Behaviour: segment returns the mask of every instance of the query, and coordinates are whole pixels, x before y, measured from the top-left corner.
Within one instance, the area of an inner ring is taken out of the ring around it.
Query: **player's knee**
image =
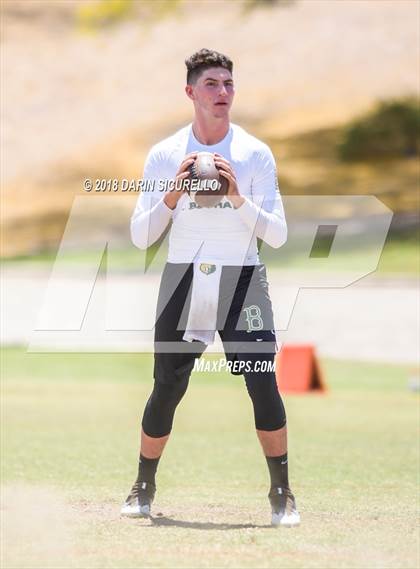
[[[187,377],[170,384],[155,382],[154,388],[151,396],[156,404],[160,406],[164,406],[171,407],[178,404],[181,400],[187,390],[188,382]]]
[[[275,373],[245,373],[245,380],[247,389],[253,404],[255,425],[256,429],[261,430],[271,431],[279,429],[285,426],[286,422],[286,415],[284,405],[278,390]]]
[[[172,428],[173,420],[176,408],[187,390],[188,384],[188,376],[170,384],[166,384],[155,381],[153,390],[146,405],[143,417],[142,424],[143,429],[146,434],[152,437],[160,437],[168,435]]]

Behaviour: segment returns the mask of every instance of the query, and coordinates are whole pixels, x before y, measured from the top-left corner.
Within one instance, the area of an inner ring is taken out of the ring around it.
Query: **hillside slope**
[[[3,221],[7,237],[13,230],[13,242],[7,241],[4,248],[5,255],[35,251],[55,245],[59,239],[74,196],[80,192],[83,179],[89,176],[124,177],[139,176],[147,147],[191,118],[191,108],[184,94],[184,58],[202,46],[212,47],[229,54],[235,62],[236,97],[233,119],[268,141],[342,123],[380,98],[418,92],[419,34],[418,27],[419,3],[403,0],[396,3],[379,0],[351,1],[300,0],[286,7],[278,5],[244,12],[241,2],[200,2],[200,11],[194,2],[182,2],[178,11],[153,25],[134,19],[92,35],[81,34],[73,20],[78,2],[57,3],[39,0],[31,3],[32,13],[21,1],[3,2],[2,67],[2,153]]]

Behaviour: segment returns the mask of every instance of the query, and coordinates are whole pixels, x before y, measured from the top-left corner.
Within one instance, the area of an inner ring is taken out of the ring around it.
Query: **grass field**
[[[397,239],[387,240],[380,257],[376,272],[379,276],[398,275],[404,275],[411,277],[418,275],[420,259],[418,238],[414,235],[404,239]],[[363,242],[359,249],[349,249],[329,260],[328,272],[350,270],[356,268],[370,266],[369,262],[374,252]],[[144,266],[145,253],[133,247],[117,250],[108,259],[108,268],[113,271],[137,271]],[[266,247],[261,258],[269,267],[285,270],[308,269],[308,259],[292,252],[286,256],[282,251],[279,257],[279,251]],[[42,268],[49,270],[53,267],[57,252],[45,251],[45,252],[29,256],[21,256],[1,261],[5,268],[23,266],[34,269]],[[87,264],[97,265],[98,261],[98,252],[87,249],[66,252],[65,261],[71,267],[82,267]],[[160,252],[158,261],[154,261],[153,270],[159,273],[162,269],[167,257],[166,253]]]
[[[3,568],[71,567],[76,568],[194,567],[414,568],[419,564],[417,512],[418,508],[418,461],[417,430],[419,422],[418,396],[407,389],[409,369],[402,366],[331,361],[322,361],[330,391],[325,395],[285,396],[289,422],[291,481],[302,515],[302,526],[295,529],[272,529],[269,525],[267,470],[255,437],[251,407],[241,379],[225,374],[193,374],[189,390],[177,412],[174,432],[160,467],[153,521],[120,519],[119,508],[135,477],[140,414],[151,386],[152,360],[150,355],[110,354],[26,354],[22,349],[4,349],[2,360],[2,483]]]

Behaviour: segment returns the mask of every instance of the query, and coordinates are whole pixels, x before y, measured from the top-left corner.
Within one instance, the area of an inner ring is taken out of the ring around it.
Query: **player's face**
[[[193,99],[197,112],[201,111],[216,118],[222,118],[228,115],[233,101],[234,93],[234,87],[232,75],[227,69],[216,67],[205,70],[200,76],[195,84],[190,86],[190,92],[187,91],[188,96]]]

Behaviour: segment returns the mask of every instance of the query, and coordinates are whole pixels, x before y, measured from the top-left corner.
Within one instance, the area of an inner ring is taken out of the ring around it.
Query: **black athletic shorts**
[[[247,266],[224,266],[221,273],[217,319],[217,330],[223,343],[226,359],[232,361],[272,361],[277,350],[271,301],[269,295],[265,265]],[[171,383],[190,374],[194,366],[194,360],[200,357],[207,345],[199,341],[186,342],[183,338],[187,322],[191,298],[193,271],[193,264],[177,263],[167,263],[163,271],[158,298],[154,341],[155,349],[154,376],[156,380],[165,383]],[[234,375],[243,374],[232,371]]]

